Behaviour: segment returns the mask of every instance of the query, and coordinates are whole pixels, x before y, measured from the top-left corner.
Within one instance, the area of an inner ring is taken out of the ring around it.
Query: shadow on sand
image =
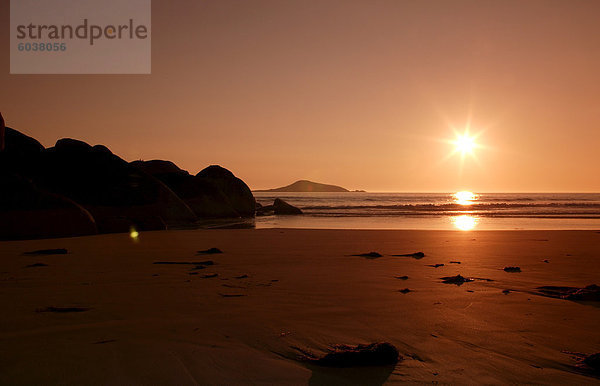
[[[351,368],[326,368],[318,366],[310,365],[307,367],[312,371],[312,375],[309,381],[309,385],[367,385],[372,386],[384,384],[394,370],[395,365],[385,366],[355,367]]]

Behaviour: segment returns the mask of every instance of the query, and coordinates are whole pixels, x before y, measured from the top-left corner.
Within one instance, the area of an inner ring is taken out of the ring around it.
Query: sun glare
[[[459,215],[461,216],[456,216],[452,218],[452,222],[454,226],[458,229],[462,231],[467,231],[471,230],[475,228],[478,222],[478,218],[468,215]]]
[[[454,197],[455,202],[460,205],[470,205],[474,203],[478,198],[478,195],[472,192],[468,191],[459,191],[453,195]]]
[[[459,152],[463,155],[467,154],[471,154],[477,146],[476,142],[474,137],[470,136],[468,133],[464,133],[457,136],[457,137],[453,142],[455,146],[455,152]]]

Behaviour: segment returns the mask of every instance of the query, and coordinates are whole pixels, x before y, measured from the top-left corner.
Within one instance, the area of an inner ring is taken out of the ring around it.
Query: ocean
[[[358,192],[336,193],[288,193],[254,192],[257,202],[268,206],[276,198],[280,198],[291,204],[300,208],[304,212],[304,216],[271,216],[257,217],[255,221],[256,228],[304,228],[327,229],[451,229],[466,230],[549,229],[574,229],[600,230],[600,193],[472,193],[468,192],[452,193],[370,193]]]

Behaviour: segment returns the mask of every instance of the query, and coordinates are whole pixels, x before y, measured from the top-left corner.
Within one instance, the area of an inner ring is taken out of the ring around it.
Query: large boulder
[[[100,233],[128,231],[132,226],[142,230],[164,229],[171,226],[191,225],[197,220],[196,216],[182,200],[160,181],[126,162],[101,145],[91,146],[84,142],[72,139],[61,139],[52,147],[41,152],[39,165],[33,178],[43,188],[69,198],[86,208],[94,216]]]
[[[27,239],[65,237],[88,235],[97,233],[97,228],[94,219],[88,211],[68,198],[41,190],[30,181],[15,174],[5,173],[0,173],[0,239],[6,240],[11,239]]]
[[[302,210],[290,204],[279,198],[276,198],[273,205],[274,214],[279,215],[299,215],[303,214]]]
[[[4,150],[0,152],[0,171],[8,173],[30,174],[34,169],[39,161],[40,154],[45,149],[37,140],[6,126],[4,133]]]
[[[179,168],[170,161],[153,160],[151,161],[133,161],[132,165],[150,174],[163,182],[179,196],[194,212],[199,218],[221,218],[250,217],[254,216],[254,198],[250,190],[244,182],[236,177],[229,171],[219,166],[210,166],[194,176]]]
[[[242,217],[253,217],[255,212],[255,199],[249,187],[240,179],[228,170],[217,165],[211,165],[198,173],[195,178],[210,182],[220,189],[227,198],[234,210]]]

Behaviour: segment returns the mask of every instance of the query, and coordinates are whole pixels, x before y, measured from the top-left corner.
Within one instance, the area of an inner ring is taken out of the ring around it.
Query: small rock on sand
[[[23,253],[23,255],[52,255],[67,254],[68,250],[63,248],[59,248],[57,249],[46,249],[27,252]]]
[[[508,295],[511,291],[507,289],[504,289],[502,292],[503,294]]]
[[[219,254],[223,253],[220,249],[216,248],[212,247],[214,248],[212,248],[205,250],[197,251],[197,254]]]
[[[408,288],[405,288],[398,291],[399,292],[405,294],[410,292],[412,291]]]
[[[593,369],[596,371],[600,371],[600,352],[598,353],[592,354],[587,356],[583,361],[584,364]]]
[[[31,264],[26,266],[26,268],[42,267],[46,267],[49,265],[42,263],[34,263],[36,264]]]
[[[451,261],[448,263],[453,264],[461,264],[461,262],[459,261]]]
[[[372,259],[381,257],[384,256],[377,252],[368,252],[370,253],[366,253],[351,255],[354,256],[363,257]]]
[[[206,274],[201,277],[205,278],[214,278],[218,276],[218,274],[216,273],[209,273],[211,274]]]
[[[515,273],[520,273],[521,271],[520,267],[512,266],[508,266],[504,268],[505,273],[506,272]]]
[[[402,280],[407,280],[409,277],[405,275],[406,276],[397,276],[394,278]]]
[[[466,278],[459,274],[460,275],[439,278],[441,279],[443,283],[448,284],[452,284],[459,285],[459,286],[467,282],[473,281],[475,279],[470,278]]]
[[[321,366],[344,368],[345,367],[374,366],[384,366],[395,365],[398,361],[403,359],[395,346],[387,342],[379,343],[363,344],[355,346],[341,345],[335,346],[325,355],[319,358],[311,355],[306,355],[301,358],[315,364]]]
[[[430,267],[436,268],[444,266],[444,264],[429,264],[431,265],[426,265]]]
[[[402,254],[393,255],[391,256],[398,257],[411,257],[416,259],[420,259],[426,256],[425,255],[423,252],[414,252],[416,253]]]

